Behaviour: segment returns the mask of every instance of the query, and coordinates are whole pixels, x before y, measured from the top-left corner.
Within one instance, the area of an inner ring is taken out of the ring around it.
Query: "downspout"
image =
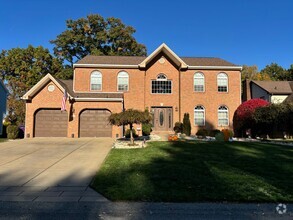
[[[178,71],[179,75],[179,110],[178,108],[179,114],[179,122],[181,122],[181,72],[179,67]]]
[[[144,90],[144,111],[146,108],[146,89],[145,91],[146,87],[146,70],[145,68],[144,75],[144,87],[143,92]],[[150,112],[150,109],[149,110]]]

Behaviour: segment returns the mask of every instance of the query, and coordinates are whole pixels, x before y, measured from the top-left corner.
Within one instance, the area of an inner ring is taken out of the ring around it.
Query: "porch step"
[[[153,132],[150,134],[157,135],[161,138],[160,141],[168,141],[168,137],[170,134],[174,134],[174,132],[170,131],[159,132],[157,131],[155,132]]]

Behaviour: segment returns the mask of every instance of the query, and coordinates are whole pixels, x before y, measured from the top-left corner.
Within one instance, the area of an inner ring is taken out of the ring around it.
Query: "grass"
[[[105,196],[110,199],[116,201],[126,200],[130,201],[185,202],[222,201],[237,202],[293,202],[293,147],[261,143],[250,143],[236,142],[228,143],[206,142],[151,142],[147,148],[139,149],[113,149],[110,153],[105,162],[92,183],[92,187]]]

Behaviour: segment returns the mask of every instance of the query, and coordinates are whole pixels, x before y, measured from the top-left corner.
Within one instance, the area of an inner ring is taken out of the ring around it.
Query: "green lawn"
[[[172,142],[151,142],[147,148],[126,150],[124,149],[113,149],[110,153],[105,162],[92,183],[92,187],[105,196],[112,200],[152,201],[179,202],[212,201],[249,202],[293,202],[293,147],[260,143],[246,143],[238,142],[228,143],[206,142]]]

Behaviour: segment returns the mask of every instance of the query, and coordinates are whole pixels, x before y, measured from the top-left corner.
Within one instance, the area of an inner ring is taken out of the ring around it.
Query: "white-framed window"
[[[102,89],[102,74],[98,71],[94,71],[91,73],[90,82],[90,86],[91,90],[96,91],[101,91]]]
[[[217,76],[217,80],[218,92],[228,92],[228,78],[227,74],[223,73],[219,73]]]
[[[195,107],[194,110],[194,124],[198,126],[204,126],[205,124],[205,108],[203,106],[199,105]]]
[[[229,124],[229,119],[228,108],[225,106],[223,105],[219,107],[218,110],[218,125],[221,126],[228,126]]]
[[[117,80],[117,85],[118,91],[128,91],[129,89],[129,76],[127,72],[123,71],[122,71],[118,73]]]
[[[171,94],[172,92],[172,81],[167,79],[167,77],[166,75],[161,73],[161,74],[158,75],[156,80],[152,80],[151,89],[151,93],[154,94]]]
[[[199,72],[197,73],[195,73],[194,76],[194,91],[197,92],[204,92],[205,88],[205,79],[203,74]]]

